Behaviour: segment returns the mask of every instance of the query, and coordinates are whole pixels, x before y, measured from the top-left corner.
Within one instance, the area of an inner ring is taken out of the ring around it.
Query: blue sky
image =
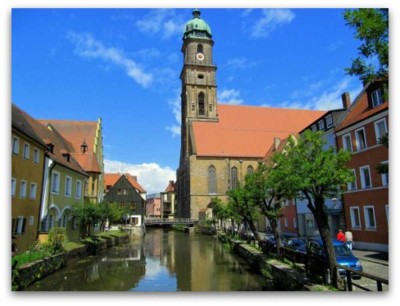
[[[96,120],[100,117],[103,122],[104,157],[107,172],[125,171],[138,176],[138,180],[149,193],[162,191],[167,185],[169,179],[175,179],[175,171],[178,166],[180,147],[180,74],[182,66],[181,46],[184,24],[192,18],[192,9],[122,9],[13,9],[11,21],[11,53],[12,57],[11,100],[35,118],[43,119]],[[218,99],[220,103],[329,110],[342,107],[340,95],[347,90],[353,99],[362,87],[358,78],[346,76],[344,70],[356,56],[359,43],[343,18],[343,9],[211,9],[201,8],[201,17],[211,26],[214,42],[214,62],[217,66]]]

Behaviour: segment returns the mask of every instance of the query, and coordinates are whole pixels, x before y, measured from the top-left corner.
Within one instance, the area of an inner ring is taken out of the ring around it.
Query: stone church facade
[[[301,110],[235,105],[225,105],[217,103],[216,67],[213,63],[213,48],[214,44],[210,27],[200,16],[200,11],[193,10],[193,19],[186,23],[182,46],[183,60],[183,67],[180,77],[182,82],[181,101],[182,116],[181,133],[181,146],[179,167],[177,171],[177,203],[176,216],[180,217],[198,219],[200,212],[207,208],[213,197],[218,197],[227,202],[226,192],[244,182],[245,176],[255,170],[276,138],[284,139],[290,134],[298,132],[325,113],[320,111]]]

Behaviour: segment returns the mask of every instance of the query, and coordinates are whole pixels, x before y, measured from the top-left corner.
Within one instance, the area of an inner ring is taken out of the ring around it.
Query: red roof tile
[[[40,122],[21,110],[13,104],[13,113],[17,112],[24,117],[29,126],[33,133],[43,140],[44,143],[48,144],[52,144],[54,147],[53,152],[47,151],[47,155],[56,162],[68,168],[78,172],[87,176],[87,174],[82,168],[79,164],[72,156],[67,160],[62,154],[70,153],[72,149],[67,142],[58,131],[54,128],[49,129],[44,125],[40,123]]]
[[[146,193],[146,191],[137,181],[134,176],[132,176],[128,173],[120,174],[122,173],[107,173],[104,175],[105,183],[105,187],[110,186],[112,187],[119,179],[122,175],[126,175],[125,176],[133,187],[139,191],[141,193]]]
[[[165,192],[175,192],[175,184],[173,180],[170,180],[168,185],[165,190]]]
[[[374,108],[369,107],[368,96],[367,91],[369,86],[375,83],[369,83],[358,96],[351,106],[347,113],[345,119],[341,123],[336,129],[337,132],[356,123],[372,116],[376,114],[389,108],[389,103],[388,101]],[[375,82],[379,84],[381,82]]]
[[[95,154],[94,153],[94,143],[96,136],[97,122],[91,121],[83,121],[61,120],[49,120],[40,120],[40,122],[44,124],[53,126],[56,130],[60,132],[64,138],[68,141],[68,143],[71,148],[71,154],[87,172],[96,172],[101,173],[101,169]],[[81,144],[86,143],[87,147],[87,151],[84,153],[81,152]]]
[[[219,122],[207,122],[197,121],[192,123],[194,138],[193,148],[195,153],[199,156],[216,156],[262,158],[273,142],[275,137],[285,138],[292,133],[296,133],[325,113],[327,111],[319,111],[263,107],[228,105],[218,105]]]

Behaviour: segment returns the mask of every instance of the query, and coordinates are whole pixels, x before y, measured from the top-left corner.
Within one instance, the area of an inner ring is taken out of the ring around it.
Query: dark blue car
[[[328,259],[323,248],[323,244],[322,239],[309,239],[307,247],[307,260],[306,264],[308,271],[316,273],[321,273],[322,269],[325,269],[329,267]],[[356,271],[363,271],[363,269],[360,260],[354,256],[350,249],[342,242],[338,240],[332,240],[333,245],[336,257],[337,264],[350,268]],[[343,269],[338,269],[340,276],[343,277],[346,275],[346,271]],[[358,274],[352,273],[352,278],[362,278]]]

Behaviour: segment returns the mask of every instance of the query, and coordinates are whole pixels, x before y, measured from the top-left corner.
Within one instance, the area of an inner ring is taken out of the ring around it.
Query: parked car
[[[275,236],[272,234],[266,234],[264,238],[264,246],[266,250],[267,251],[276,253],[276,251],[277,245]],[[285,236],[281,235],[282,236],[279,236],[281,240],[281,246],[285,246],[287,238]]]
[[[288,258],[295,262],[298,262],[305,263],[306,259],[307,251],[307,239],[305,238],[289,238],[285,243],[285,247],[291,251],[285,251]]]
[[[306,271],[308,272],[321,273],[321,271],[325,271],[329,266],[328,259],[324,250],[323,245],[322,239],[318,238],[319,239],[309,239],[307,246],[307,250]],[[332,242],[336,257],[337,264],[350,268],[357,271],[364,271],[360,261],[344,243],[336,239],[331,241]],[[338,269],[339,273],[341,277],[345,277],[346,273],[345,269]],[[359,274],[352,273],[352,279],[358,279],[362,277]]]

